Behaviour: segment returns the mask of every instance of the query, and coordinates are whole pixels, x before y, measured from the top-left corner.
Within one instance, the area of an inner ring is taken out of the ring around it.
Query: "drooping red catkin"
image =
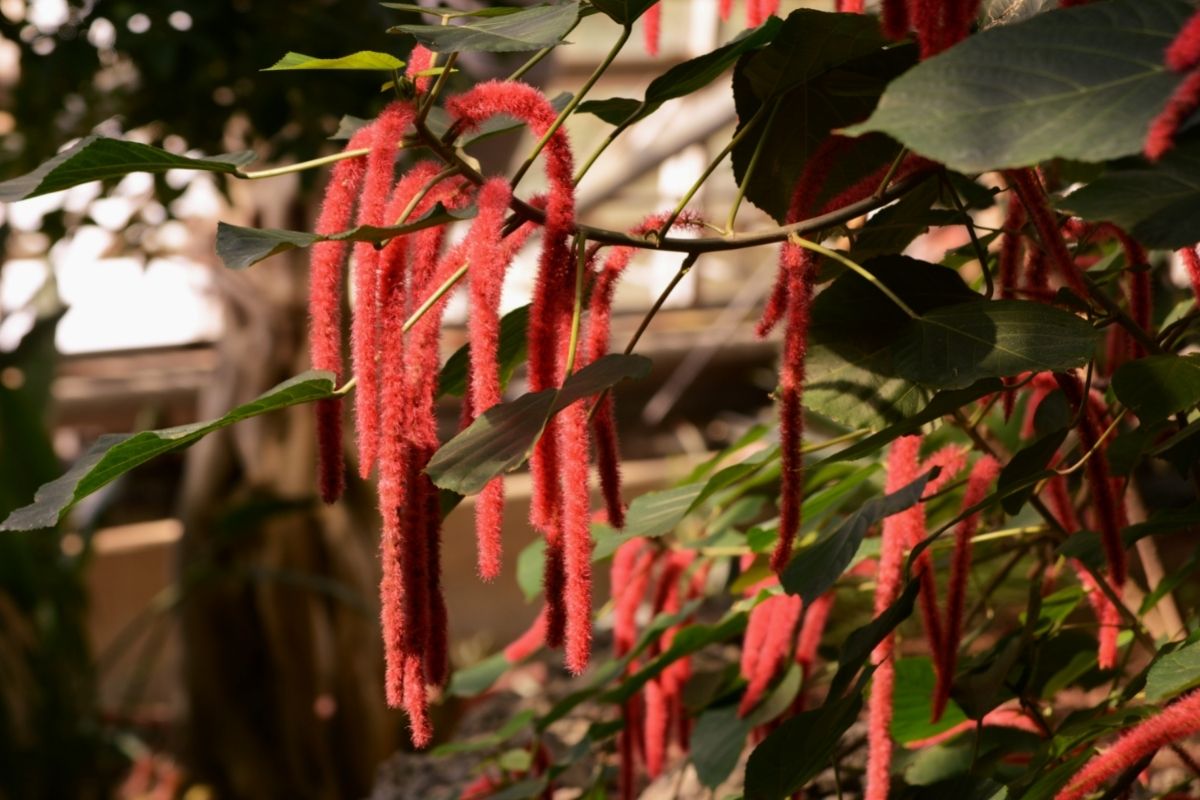
[[[419,749],[428,746],[432,739],[432,727],[428,714],[428,700],[422,659],[417,655],[407,655],[405,659],[404,680],[404,707],[409,718],[411,741]]]
[[[1115,586],[1123,586],[1126,578],[1126,555],[1120,532],[1123,513],[1119,500],[1113,490],[1107,458],[1104,447],[1096,448],[1100,435],[1100,426],[1090,403],[1086,402],[1082,394],[1082,385],[1074,375],[1055,373],[1056,381],[1080,419],[1077,425],[1082,453],[1091,453],[1086,464],[1086,471],[1089,481],[1096,521],[1100,530],[1108,563],[1110,576]]]
[[[1177,72],[1184,72],[1200,65],[1200,12],[1196,12],[1189,18],[1166,51],[1165,60],[1168,67]]]
[[[1099,237],[1117,240],[1123,250],[1128,270],[1128,283],[1130,315],[1141,329],[1149,334],[1152,327],[1152,300],[1150,277],[1150,265],[1145,249],[1122,229],[1110,223],[1100,223],[1092,232]],[[1121,340],[1126,347],[1130,358],[1140,358],[1146,355],[1146,347],[1121,329]]]
[[[1182,259],[1188,274],[1190,284],[1197,303],[1200,304],[1200,254],[1197,253],[1196,246],[1191,246],[1178,251],[1179,255]]]
[[[915,569],[921,585],[919,599],[923,622],[936,667],[938,663],[937,655],[943,651],[944,639],[941,620],[938,607],[936,578],[931,554],[927,548],[916,560]],[[966,465],[966,451],[961,447],[951,445],[943,448],[930,455],[919,468],[922,473],[936,467],[941,471],[926,485],[925,494],[930,495],[940,492]],[[908,521],[906,528],[907,540],[904,545],[914,549],[926,535],[923,503],[907,511]]]
[[[581,366],[595,362],[608,352],[611,332],[611,318],[616,285],[636,253],[636,248],[617,246],[611,250],[594,280],[589,305],[588,324],[582,352]],[[592,420],[592,428],[595,439],[597,468],[609,524],[619,529],[624,527],[625,508],[621,498],[621,479],[613,394],[609,392],[600,398]],[[634,235],[643,235],[661,228],[668,216],[662,213],[648,216],[630,232]],[[677,217],[671,229],[695,229],[703,223],[695,213],[685,211]]]
[[[433,64],[434,53],[422,45],[418,44],[411,51],[406,68],[406,76],[414,79],[416,87],[419,92],[427,91],[433,76],[415,77],[420,73],[430,69]]]
[[[942,649],[935,657],[940,659],[936,675],[932,706],[932,721],[936,722],[941,718],[949,698],[952,680],[957,667],[959,646],[961,642],[967,580],[971,562],[972,541],[978,526],[979,514],[975,513],[961,521],[955,531],[955,548],[953,554],[945,607],[944,639]],[[986,495],[989,487],[999,474],[1000,464],[991,456],[984,456],[977,461],[971,469],[961,506],[964,510],[982,501]]]
[[[1003,227],[999,257],[999,278],[1000,298],[1005,299],[1015,299],[1018,287],[1019,273],[1023,252],[1023,230],[1026,219],[1024,208],[1017,196],[1013,193],[1009,199]]]
[[[592,632],[591,573],[592,542],[590,535],[590,518],[588,504],[588,472],[589,456],[587,408],[584,400],[579,400],[559,413],[561,488],[563,503],[562,530],[564,556],[566,621],[565,636],[565,659],[568,670],[579,676],[586,668],[590,657]]]
[[[570,326],[573,265],[567,238],[574,221],[573,160],[566,132],[561,127],[547,140],[544,156],[549,187],[541,253],[531,306],[528,336],[528,381],[533,392],[556,386],[560,369],[565,362],[566,335]],[[560,477],[558,428],[569,415],[559,415],[550,419],[530,458],[532,481],[531,523],[545,535],[546,543],[543,586],[547,611],[547,645],[557,646],[564,637],[569,599],[563,593],[566,584],[563,524],[572,528],[572,539],[578,538],[580,523],[586,527],[586,461],[582,466],[584,481],[567,486],[567,496],[583,493],[582,504],[577,497],[572,506],[576,518],[567,523],[562,517],[563,486]],[[546,136],[557,115],[549,100],[537,89],[519,82],[490,81],[447,101],[447,111],[469,129],[500,113],[525,121],[535,136]],[[586,418],[582,433],[574,430],[565,437],[577,446],[582,441],[586,459]],[[567,657],[579,666],[581,626],[576,626],[575,655]],[[584,599],[577,596],[573,602],[577,612]],[[590,585],[590,580],[575,580],[576,586]],[[570,471],[578,478],[579,464]],[[580,506],[583,510],[583,524],[578,519]]]
[[[936,467],[939,471],[936,477],[932,478],[925,486],[924,493],[926,497],[939,493],[957,477],[967,465],[968,452],[966,448],[956,445],[947,445],[937,450],[924,460],[921,467],[921,472],[926,472]]]
[[[794,640],[795,629],[803,607],[801,597],[792,595],[775,595],[763,601],[762,605],[771,604],[768,628],[762,643],[761,651],[753,665],[754,669],[747,677],[748,684],[739,705],[738,715],[744,718],[758,705],[776,672],[788,658],[791,645]]]
[[[646,548],[645,540],[638,537],[623,544],[615,556],[611,576],[611,584],[616,589],[614,615],[614,651],[618,658],[627,654],[636,642],[636,614],[649,584],[651,569],[657,555],[652,548]]]
[[[894,662],[894,634],[888,634],[872,653],[871,660],[876,667],[868,700],[868,753],[865,800],[886,800],[889,788],[892,747],[890,732],[895,675]],[[899,598],[904,562],[904,547],[911,537],[909,531],[917,526],[924,527],[923,514],[919,505],[884,519],[881,548],[874,601],[874,613],[876,618]],[[919,454],[921,436],[905,436],[896,440],[889,449],[885,493],[894,493],[919,477]]]
[[[333,372],[336,380],[340,380],[342,372],[341,308],[344,264],[347,247],[343,241],[320,241],[311,248],[309,301],[310,321],[309,335],[310,357],[314,368]],[[336,233],[349,227],[366,170],[366,159],[354,158],[340,161],[334,166],[313,231],[319,234]],[[320,492],[324,501],[330,503],[340,497],[344,484],[344,464],[341,446],[341,402],[336,398],[317,402],[317,415]],[[347,149],[358,149],[369,146],[373,135],[369,125],[351,136]]]
[[[1088,298],[1088,289],[1068,250],[1058,225],[1048,204],[1044,188],[1036,173],[1032,169],[1003,170],[1005,178],[1018,196],[1037,232],[1043,250],[1068,286],[1081,297]]]
[[[355,406],[360,476],[366,479],[376,458],[379,433],[379,382],[378,378],[380,251],[371,242],[357,242],[353,248],[355,297],[352,325],[352,358],[356,380]],[[415,112],[410,103],[395,102],[388,105],[378,116],[372,125],[372,140],[357,216],[357,225],[381,226],[393,222],[386,218],[389,194],[394,181],[398,145]]]
[[[1130,728],[1107,750],[1093,757],[1056,796],[1054,800],[1080,800],[1109,779],[1138,763],[1141,759],[1167,745],[1200,732],[1200,691],[1194,691],[1156,714]]]
[[[780,4],[780,0],[759,0],[759,6],[760,20],[757,24],[761,24],[771,17],[777,14]]]
[[[733,5],[732,0],[719,0],[718,12],[721,20],[724,21],[728,21],[731,15]]]
[[[1044,735],[1044,731],[1022,709],[1001,707],[993,710],[984,715],[979,724],[985,727],[1001,727],[1017,729],[1031,733]],[[926,738],[910,741],[905,744],[907,749],[914,750],[930,747],[946,742],[962,734],[977,729],[977,723],[973,720],[964,720],[963,722],[937,734]]]
[[[855,13],[860,14],[864,13],[865,4],[863,0],[837,0],[836,11],[844,13]]]
[[[528,629],[506,647],[504,651],[505,659],[511,663],[517,663],[525,660],[535,653],[544,642],[546,625],[545,612],[543,608]]]
[[[1163,109],[1152,121],[1143,146],[1143,152],[1146,158],[1152,161],[1158,160],[1174,147],[1174,139],[1179,129],[1200,105],[1200,69],[1193,69],[1176,88]]]
[[[643,18],[644,47],[649,56],[657,56],[659,51],[661,32],[661,25],[662,3],[658,2],[645,11]]]
[[[885,35],[889,38],[895,40],[903,39],[907,34],[909,27],[908,5],[906,0],[882,0],[881,7],[882,26]]]
[[[652,779],[658,777],[662,772],[665,759],[669,722],[669,711],[667,698],[660,683],[656,678],[646,682],[643,693],[645,703],[644,728],[645,754],[647,772]]]
[[[746,23],[747,27],[754,27],[760,25],[765,17],[764,16],[761,8],[763,0],[745,0],[746,12]]]
[[[480,190],[477,197],[478,214],[467,237],[470,290],[468,326],[472,402],[475,414],[482,414],[502,400],[499,365],[500,303],[503,280],[509,263],[503,248],[499,246],[512,190],[504,178],[492,178]],[[504,478],[496,477],[486,485],[476,501],[477,569],[483,580],[491,580],[499,575],[502,564],[501,534],[504,500]]]

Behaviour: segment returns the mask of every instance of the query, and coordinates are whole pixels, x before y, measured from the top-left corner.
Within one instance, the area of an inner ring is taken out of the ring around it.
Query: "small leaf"
[[[933,473],[927,473],[895,493],[870,500],[849,516],[832,532],[813,545],[799,551],[788,564],[780,577],[784,589],[790,594],[800,594],[806,607],[835,584],[852,561],[867,531],[879,521],[913,506],[918,503]]]
[[[328,235],[277,229],[263,229],[218,223],[216,251],[228,269],[244,269],[269,257],[288,250],[307,247],[319,241],[357,241],[378,243],[427,228],[471,218],[474,214],[473,209],[453,211],[438,203],[419,218],[397,226],[358,226],[346,231]]]
[[[690,758],[696,770],[697,777],[702,785],[713,790],[726,781],[736,767],[752,726],[748,719],[739,716],[737,704],[707,709],[697,719],[690,738]]]
[[[593,0],[592,5],[618,23],[629,28],[637,19],[659,0]]]
[[[557,45],[575,25],[579,16],[579,4],[574,0],[557,4],[534,6],[498,16],[486,17],[459,25],[432,25],[410,24],[391,27],[388,32],[409,34],[426,47],[436,52],[516,52],[536,50]]]
[[[1146,680],[1146,699],[1150,702],[1161,702],[1200,685],[1200,642],[1193,642],[1161,656],[1150,668]]]
[[[122,475],[160,455],[185,448],[210,433],[245,419],[290,406],[331,397],[334,393],[333,375],[328,372],[308,371],[283,382],[252,401],[237,407],[218,419],[134,434],[107,434],[100,437],[83,456],[62,476],[39,489],[32,504],[14,511],[0,526],[0,530],[21,531],[53,527],[72,506]]]
[[[1145,423],[1152,423],[1164,419],[1173,414],[1191,409],[1200,403],[1200,354],[1180,355],[1153,355],[1125,363],[1118,368],[1112,377],[1112,385],[1118,399],[1138,416]]]
[[[641,536],[646,537],[655,537],[663,535],[673,530],[692,508],[704,488],[702,483],[692,483],[670,489],[648,492],[640,495],[631,502],[627,512],[624,533],[627,537]]]
[[[13,202],[62,190],[92,181],[111,179],[138,172],[161,173],[175,169],[203,171],[237,175],[239,167],[254,160],[254,151],[244,151],[205,158],[193,158],[177,155],[153,146],[89,134],[25,175],[0,183],[0,202]]]
[[[517,582],[524,596],[526,602],[532,602],[542,590],[545,544],[544,539],[538,538],[522,549],[518,557],[516,571]]]
[[[426,473],[437,486],[465,495],[476,494],[494,477],[521,464],[536,442],[550,417],[573,402],[598,393],[625,379],[643,378],[649,371],[651,361],[641,356],[610,354],[588,365],[569,377],[560,389],[526,394],[512,401],[497,405],[482,414],[467,428],[441,447],[426,466]]]
[[[935,309],[914,320],[900,335],[896,345],[896,369],[903,377],[934,388],[963,388],[981,379],[1015,375],[1022,372],[1066,371],[1083,365],[1093,356],[1099,334],[1088,322],[1066,311],[1037,302],[1012,300],[997,300],[983,303],[967,303]]]
[[[452,672],[446,691],[449,696],[470,698],[483,694],[512,666],[505,657],[503,652],[499,652],[469,667]]]
[[[592,113],[613,125],[628,126],[650,115],[669,100],[689,95],[708,85],[734,65],[741,56],[767,44],[777,35],[783,24],[779,18],[771,16],[760,26],[744,32],[729,43],[712,51],[674,66],[650,82],[641,101],[628,98],[614,98],[583,102],[578,109],[581,113]]]
[[[275,64],[261,71],[308,70],[355,70],[392,72],[404,69],[405,62],[389,54],[373,51],[362,51],[338,58],[317,58],[290,51]]]
[[[909,71],[889,85],[869,120],[846,131],[853,134],[885,132],[921,154],[965,173],[1026,166],[1058,157],[1097,162],[1140,152],[1148,127],[1184,76],[1165,69],[1163,53],[1194,8],[1183,0],[1111,0],[1107,2],[1049,11],[1017,24],[992,26]]]
[[[1001,504],[1006,513],[1013,515],[1018,513],[1032,494],[1035,487],[1029,479],[1045,470],[1067,436],[1068,428],[1063,428],[1043,436],[1017,452],[1001,470],[998,478],[997,489],[1003,496]],[[1009,493],[1010,488],[1018,484],[1025,484],[1025,488],[1019,491]]]
[[[912,615],[920,583],[912,579],[905,587],[897,601],[869,623],[850,633],[840,651],[837,670],[830,684],[829,697],[839,697],[846,689],[855,675],[863,668],[875,647],[901,623]]]

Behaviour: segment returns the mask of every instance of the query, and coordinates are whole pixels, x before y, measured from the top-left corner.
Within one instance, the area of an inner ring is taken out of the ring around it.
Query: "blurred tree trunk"
[[[189,454],[180,511],[185,528],[180,564],[186,685],[190,706],[190,752],[198,779],[211,784],[221,798],[340,798],[367,794],[375,767],[393,746],[400,719],[387,711],[382,692],[382,665],[374,602],[376,527],[370,494],[353,484],[344,502],[326,508],[315,498],[315,456],[312,408],[303,406],[246,422],[206,438]],[[226,315],[218,372],[201,399],[200,419],[217,416],[309,367],[306,343],[307,256],[302,252],[275,257],[249,271],[233,273],[213,264]],[[294,206],[286,227],[305,229],[309,215]],[[238,212],[253,206],[238,200]]]

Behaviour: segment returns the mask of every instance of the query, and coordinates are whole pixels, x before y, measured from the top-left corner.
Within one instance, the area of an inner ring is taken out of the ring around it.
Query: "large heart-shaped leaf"
[[[1081,366],[1093,355],[1099,334],[1087,321],[1061,309],[1031,301],[999,300],[993,302],[961,304],[935,309],[913,320],[901,333],[895,347],[895,367],[900,376],[934,388],[962,388],[984,378],[1010,376],[1023,372],[1063,371]]]
[[[62,190],[92,181],[111,179],[138,172],[161,173],[175,169],[204,171],[237,175],[239,167],[254,160],[254,151],[244,151],[205,158],[192,158],[178,155],[153,146],[95,135],[88,135],[26,174],[0,183],[0,202],[13,202]]]
[[[450,210],[439,203],[418,218],[397,226],[358,226],[349,230],[328,235],[278,229],[263,229],[233,225],[222,222],[218,223],[216,249],[225,266],[231,269],[244,269],[269,257],[288,250],[307,247],[319,241],[343,241],[380,242],[427,228],[471,218],[474,214],[474,209]]]
[[[1140,152],[1147,129],[1183,76],[1165,69],[1163,52],[1195,8],[1184,0],[1109,0],[1045,13],[1016,24],[994,26],[927,60],[890,84],[868,121],[848,129],[849,133],[885,132],[919,153],[963,172],[1025,166],[1056,157],[1096,162]]]
[[[759,127],[747,133],[733,149],[732,162],[738,185],[745,184],[747,198],[782,223],[785,219],[793,186],[808,160],[832,130],[860,120],[870,114],[886,85],[915,61],[915,50],[907,45],[883,49],[886,43],[874,16],[827,13],[800,8],[789,15],[770,45],[741,58],[734,73],[734,95],[740,132],[758,115]],[[899,147],[882,136],[850,144],[851,153],[833,162],[821,201],[895,157]],[[759,160],[747,184],[746,177],[757,150]],[[771,115],[769,110],[777,104],[785,111]]]
[[[423,45],[436,52],[515,52],[536,50],[557,45],[577,23],[580,10],[577,0],[568,0],[559,4],[535,6],[502,15],[473,19],[460,25],[432,25],[410,24],[395,26],[389,29],[389,33],[404,33],[412,36]]]
[[[99,438],[84,455],[62,476],[39,489],[32,504],[14,511],[0,526],[0,530],[35,530],[54,526],[73,505],[132,469],[160,455],[187,447],[207,434],[245,419],[290,406],[332,397],[335,389],[332,373],[309,371],[287,380],[250,402],[237,407],[218,419],[134,434],[107,434]]]
[[[628,98],[613,98],[583,102],[577,110],[583,113],[591,113],[612,124],[626,127],[648,116],[669,100],[685,96],[705,87],[733,66],[742,55],[768,44],[777,35],[783,24],[779,18],[772,16],[756,28],[744,32],[729,43],[712,51],[674,66],[650,82],[641,101]]]
[[[404,68],[405,62],[389,54],[373,51],[362,51],[349,55],[336,58],[320,58],[293,52],[289,52],[273,65],[261,71],[308,70],[356,70],[393,72]]]
[[[425,471],[437,486],[465,495],[476,494],[494,477],[517,466],[524,461],[552,415],[578,400],[604,391],[622,380],[642,378],[649,372],[650,361],[643,356],[609,354],[571,375],[560,388],[525,394],[515,400],[497,405],[482,414],[467,428],[441,447],[430,460]]]

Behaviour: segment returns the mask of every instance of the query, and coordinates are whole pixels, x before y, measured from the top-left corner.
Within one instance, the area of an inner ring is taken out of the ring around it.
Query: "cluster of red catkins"
[[[416,116],[415,103],[397,100],[353,136],[346,149],[368,149],[368,155],[340,161],[334,169],[316,225],[318,234],[333,234],[357,225],[383,226],[419,217],[439,203],[452,210],[474,203],[478,211],[465,238],[451,245],[445,225],[391,238],[381,249],[365,242],[355,245],[351,261],[354,292],[351,338],[359,474],[366,479],[377,465],[379,506],[383,522],[381,597],[389,704],[407,710],[416,746],[431,741],[426,692],[445,681],[447,670],[446,611],[440,583],[440,512],[438,491],[423,471],[439,445],[435,411],[440,323],[454,281],[465,265],[468,287],[469,379],[462,423],[464,427],[502,399],[498,358],[500,293],[506,270],[536,225],[507,225],[512,191],[504,177],[491,178],[478,187],[430,162],[418,162],[396,179],[397,153]],[[605,398],[590,421],[588,397],[551,418],[532,455],[532,524],[545,536],[545,605],[538,630],[544,644],[565,647],[567,667],[576,675],[586,669],[591,647],[591,551],[588,479],[592,428],[609,519],[619,527],[623,513],[611,398]],[[528,334],[528,382],[533,392],[560,386],[566,375],[575,283],[573,162],[566,132],[560,129],[548,138],[544,152],[549,190],[532,203],[542,211],[542,240]],[[342,241],[321,241],[312,250],[310,347],[313,366],[344,378],[341,313],[348,247]],[[458,131],[468,132],[499,113],[517,118],[538,138],[549,132],[557,114],[542,92],[520,82],[493,82],[478,85],[445,103]],[[574,361],[576,370],[607,353],[613,287],[635,250],[615,247],[598,269],[589,269],[591,296],[587,335]],[[321,495],[330,503],[340,495],[344,482],[340,398],[320,402],[317,411]],[[478,572],[486,581],[498,576],[501,566],[502,477],[485,486],[476,501]],[[417,49],[409,65],[410,74],[429,66],[429,53]],[[694,227],[697,219],[685,213],[675,224]],[[652,218],[637,230],[644,233],[664,220]]]

